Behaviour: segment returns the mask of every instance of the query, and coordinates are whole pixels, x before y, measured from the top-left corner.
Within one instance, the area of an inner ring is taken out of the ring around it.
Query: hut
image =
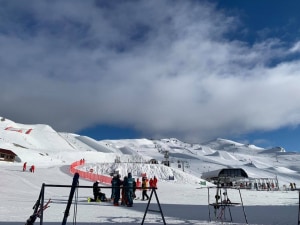
[[[0,148],[0,161],[6,161],[13,162],[15,161],[15,157],[17,156],[15,153],[10,150]]]

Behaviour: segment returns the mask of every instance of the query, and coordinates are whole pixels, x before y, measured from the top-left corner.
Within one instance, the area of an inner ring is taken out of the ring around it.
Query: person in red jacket
[[[35,166],[33,164],[30,168],[30,172],[34,173],[35,169]]]
[[[141,180],[140,182],[139,178],[137,178],[136,183],[136,189],[141,189]]]
[[[157,188],[157,184],[158,180],[157,180],[156,176],[154,176],[153,181],[153,187]]]
[[[136,194],[136,198],[140,199],[142,197],[141,192],[142,194],[141,190],[142,192],[142,183],[139,178],[137,178],[136,183],[136,190],[139,190],[138,195],[139,195],[138,197],[136,193],[135,196]]]
[[[152,188],[153,186],[153,180],[154,179],[150,178],[149,183],[149,187]]]
[[[23,167],[23,171],[26,171],[26,168],[27,162],[24,162]]]

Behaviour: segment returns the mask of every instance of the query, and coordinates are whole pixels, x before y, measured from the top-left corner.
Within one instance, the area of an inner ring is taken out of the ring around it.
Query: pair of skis
[[[33,225],[38,216],[41,220],[42,223],[43,215],[43,211],[48,208],[50,203],[51,203],[51,199],[48,200],[45,205],[44,203],[44,190],[46,185],[44,184],[43,183],[40,194],[38,199],[33,207],[34,211],[32,215],[28,218],[25,224],[26,225]],[[62,225],[66,225],[67,221],[67,217],[69,216],[69,212],[72,202],[75,191],[79,183],[78,181],[79,179],[79,173],[75,173],[74,175],[72,184],[68,201],[65,212],[64,211],[64,216],[63,220]],[[48,185],[46,186],[62,187],[66,187],[66,185]],[[40,203],[44,204],[43,206],[42,204]]]
[[[25,224],[26,225],[33,225],[38,217],[39,218],[40,218],[42,211],[43,211],[50,207],[49,204],[51,203],[51,199],[49,199],[44,205],[39,207],[39,202],[35,202],[37,203],[33,206],[33,209],[35,209],[35,211],[27,220]]]

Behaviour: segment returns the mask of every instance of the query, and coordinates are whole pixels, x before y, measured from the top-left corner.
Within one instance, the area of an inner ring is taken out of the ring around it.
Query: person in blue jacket
[[[132,207],[133,205],[133,197],[134,193],[135,183],[134,179],[132,178],[132,174],[130,173],[129,172],[126,180],[124,179],[125,198],[126,198],[127,205],[128,207]]]
[[[111,182],[112,184],[112,191],[114,206],[119,206],[120,194],[120,186],[124,183],[120,180],[120,176],[119,174],[115,176],[114,176]]]

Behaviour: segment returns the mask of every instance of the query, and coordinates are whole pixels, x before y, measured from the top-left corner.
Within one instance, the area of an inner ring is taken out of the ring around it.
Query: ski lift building
[[[201,177],[201,178],[210,182],[218,183],[219,182],[224,183],[228,183],[244,179],[248,179],[248,174],[241,168],[222,168],[224,169],[220,169],[203,173]]]

